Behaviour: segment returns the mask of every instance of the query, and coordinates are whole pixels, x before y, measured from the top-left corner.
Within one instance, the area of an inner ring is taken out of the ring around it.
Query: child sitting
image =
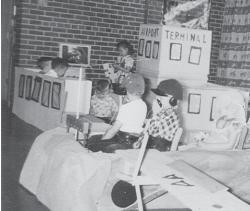
[[[96,94],[92,96],[91,101],[90,114],[102,119],[107,123],[109,123],[114,119],[116,115],[118,110],[118,106],[114,99],[112,97],[110,91],[110,85],[108,81],[106,80],[100,80],[97,82],[96,93]]]
[[[180,122],[179,118],[177,114],[178,100],[182,100],[183,91],[181,86],[179,82],[174,79],[168,79],[170,80],[165,80],[160,83],[156,89],[151,90],[156,94],[156,98],[153,102],[152,111],[153,109],[153,116],[150,121],[149,130],[148,128],[149,136],[148,147],[157,149],[160,151],[169,151],[174,137],[177,130],[180,126]]]
[[[39,69],[40,69],[42,70],[38,73],[45,74],[51,69],[51,64],[52,58],[50,57],[40,57],[37,61],[37,65]]]
[[[143,77],[138,74],[132,74],[124,79],[123,85],[126,89],[126,95],[124,101],[122,105],[119,109],[117,117],[115,121],[102,137],[98,136],[92,136],[88,142],[87,146],[90,150],[95,152],[100,151],[111,153],[118,149],[132,149],[134,143],[138,141],[138,138],[143,129],[143,124],[146,117],[147,107],[145,103],[141,98],[144,92],[145,87],[145,83]]]
[[[64,76],[66,71],[67,71],[69,65],[68,64],[66,60],[61,58],[56,58],[52,59],[51,65],[51,69],[46,73],[44,74],[51,77],[59,78]]]

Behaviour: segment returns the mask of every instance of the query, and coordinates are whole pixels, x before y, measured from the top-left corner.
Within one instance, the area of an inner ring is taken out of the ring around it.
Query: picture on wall
[[[19,89],[18,96],[22,98],[24,94],[25,79],[25,75],[20,75],[19,82]]]
[[[40,77],[36,77],[35,80],[33,90],[31,99],[36,102],[40,101],[39,100],[40,94],[42,83],[42,78]]]
[[[170,46],[170,57],[169,59],[171,60],[180,61],[182,57],[182,44],[178,43],[171,43]]]
[[[42,95],[41,100],[41,105],[46,106],[44,107],[49,107],[50,98],[51,86],[51,82],[49,81],[44,80],[43,85]]]
[[[153,45],[153,49],[152,58],[157,59],[158,59],[159,49],[159,42],[158,41],[154,41]]]
[[[214,110],[216,102],[216,97],[212,97],[211,105],[210,116],[210,121],[213,121],[214,119],[214,112],[215,108]]]
[[[145,40],[144,39],[140,39],[139,42],[138,54],[139,56],[143,56],[144,50]]]
[[[201,106],[201,95],[199,94],[194,93],[190,93],[188,97],[188,113],[197,114],[201,113],[200,112]]]
[[[90,65],[90,59],[91,47],[87,45],[70,44],[62,43],[61,43],[59,47],[59,57],[60,57],[67,60],[70,65],[79,66],[86,66]]]
[[[201,47],[199,47],[191,46],[190,51],[189,58],[188,62],[192,64],[198,65],[200,64],[201,50],[202,50]]]
[[[30,100],[31,96],[32,82],[33,79],[32,76],[27,76],[26,80],[25,91],[25,99]]]
[[[61,94],[61,84],[56,82],[54,82],[52,86],[52,90],[51,105],[52,108],[60,110],[60,106]]]
[[[151,58],[151,54],[152,42],[153,41],[149,40],[146,42],[145,51],[145,57],[147,58]]]

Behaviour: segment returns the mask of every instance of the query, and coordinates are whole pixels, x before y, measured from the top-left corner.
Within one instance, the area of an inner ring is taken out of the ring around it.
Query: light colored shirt
[[[143,128],[143,124],[146,117],[147,109],[147,107],[144,101],[140,99],[138,99],[122,105],[119,110],[118,113],[117,119],[116,120],[122,123],[122,128],[121,126],[120,131],[131,133],[139,134],[142,132]]]
[[[97,95],[93,95],[91,99],[91,103],[90,114],[91,114],[97,117],[107,117],[111,118],[112,117],[118,112],[118,106],[116,102],[112,97],[110,94],[103,95],[99,94],[95,94]]]
[[[56,78],[58,78],[58,74],[52,69],[51,69],[44,75]]]

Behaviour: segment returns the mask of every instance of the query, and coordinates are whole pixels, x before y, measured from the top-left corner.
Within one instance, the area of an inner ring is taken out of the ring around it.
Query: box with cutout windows
[[[189,83],[189,81],[196,82],[200,84],[207,82],[209,71],[211,44],[211,38],[212,34],[211,31],[168,26],[149,24],[142,24],[139,33],[137,68],[143,75],[151,80],[152,86],[156,86],[161,80],[168,78],[173,78],[184,81],[185,85]]]
[[[39,70],[16,67],[15,78],[14,100],[13,103],[13,113],[26,122],[42,130],[46,130],[54,128],[64,124],[63,120],[66,118],[66,114],[75,114],[78,108],[81,114],[89,114],[91,92],[92,86],[92,82],[87,80],[82,80],[79,85],[79,79],[66,79],[66,80],[50,77],[39,73]],[[77,106],[78,91],[80,88],[79,103],[79,109]]]

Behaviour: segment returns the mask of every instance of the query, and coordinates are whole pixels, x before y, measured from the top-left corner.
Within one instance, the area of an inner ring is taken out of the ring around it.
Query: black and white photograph
[[[249,0],[32,0],[1,0],[1,50],[1,210],[6,211],[250,211],[250,80],[249,49],[250,43]]]

